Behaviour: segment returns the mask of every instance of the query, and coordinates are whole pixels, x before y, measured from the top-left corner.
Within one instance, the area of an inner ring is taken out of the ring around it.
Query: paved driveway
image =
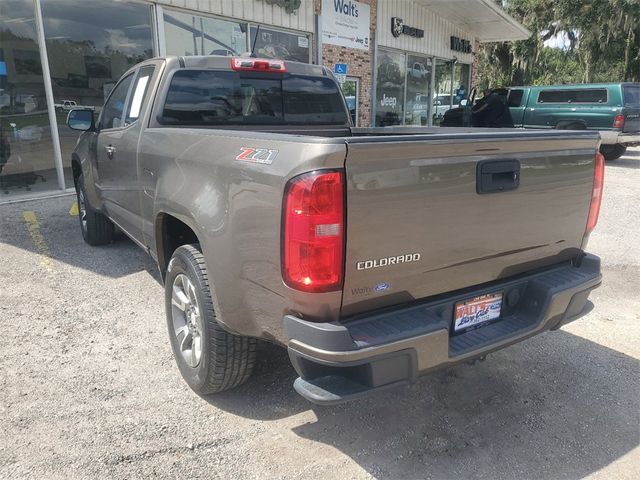
[[[428,376],[413,386],[338,407],[318,408],[301,399],[291,388],[295,375],[283,350],[262,345],[260,362],[252,381],[234,391],[204,399],[191,392],[182,381],[173,360],[164,322],[163,291],[151,259],[124,237],[108,247],[92,248],[82,242],[75,217],[70,215],[71,197],[0,206],[0,478],[129,478],[157,476],[163,478],[410,478],[563,479],[568,478],[635,479],[640,471],[639,426],[640,398],[640,149],[632,149],[627,156],[607,166],[605,198],[599,226],[593,235],[589,250],[604,257],[604,285],[591,296],[596,309],[579,321],[489,356],[484,363],[453,368]]]

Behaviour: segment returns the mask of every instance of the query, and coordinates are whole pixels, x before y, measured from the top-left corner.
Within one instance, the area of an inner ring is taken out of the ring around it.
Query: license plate
[[[454,332],[458,332],[465,331],[477,326],[485,324],[500,317],[503,297],[503,292],[479,296],[471,299],[456,303],[455,307]]]

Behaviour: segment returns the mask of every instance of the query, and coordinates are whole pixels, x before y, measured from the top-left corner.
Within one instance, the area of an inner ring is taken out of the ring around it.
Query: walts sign
[[[322,0],[322,39],[323,43],[364,50],[369,50],[370,36],[370,5],[352,0]]]
[[[450,40],[450,46],[451,50],[463,53],[472,53],[472,48],[470,40],[465,40],[451,35]]]
[[[393,36],[398,37],[403,34],[414,37],[419,38],[424,38],[424,30],[419,29],[414,27],[410,27],[404,24],[403,19],[396,17],[392,17],[391,22],[391,31]]]

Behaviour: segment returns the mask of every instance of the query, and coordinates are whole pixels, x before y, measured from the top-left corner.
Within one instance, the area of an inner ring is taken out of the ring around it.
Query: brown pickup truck
[[[72,110],[68,116],[68,126],[83,131],[72,158],[83,236],[91,246],[112,242],[116,227],[156,258],[165,287],[168,330],[178,366],[189,386],[202,395],[238,386],[248,378],[254,365],[256,341],[266,340],[286,347],[299,377],[293,387],[309,401],[327,404],[350,400],[378,390],[412,382],[433,369],[468,361],[578,318],[588,306],[588,294],[601,283],[600,260],[584,251],[599,214],[604,170],[597,132],[414,128],[352,128],[348,109],[333,76],[325,67],[273,60],[211,56],[154,58],[129,70],[115,87],[97,119],[91,110]]]

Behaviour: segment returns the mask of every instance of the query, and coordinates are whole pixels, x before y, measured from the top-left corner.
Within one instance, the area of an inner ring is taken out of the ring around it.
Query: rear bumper
[[[630,134],[622,133],[618,136],[617,143],[627,145],[635,145],[640,144],[640,133],[634,133]]]
[[[354,319],[346,323],[313,323],[291,316],[285,317],[284,322],[289,339],[288,348],[290,359],[300,377],[294,382],[294,387],[303,397],[317,404],[334,404],[358,398],[379,390],[413,382],[422,374],[440,368],[471,360],[548,330],[556,329],[584,314],[587,306],[589,293],[601,284],[600,258],[587,254],[579,266],[564,264],[530,275],[496,283],[438,299],[428,303]],[[503,313],[500,321],[462,334],[450,335],[454,307],[456,302],[476,296],[499,291],[504,292]]]
[[[624,133],[617,131],[610,130],[612,131],[599,131],[601,138],[602,144],[620,144],[629,145],[640,144],[640,132],[636,133]]]

